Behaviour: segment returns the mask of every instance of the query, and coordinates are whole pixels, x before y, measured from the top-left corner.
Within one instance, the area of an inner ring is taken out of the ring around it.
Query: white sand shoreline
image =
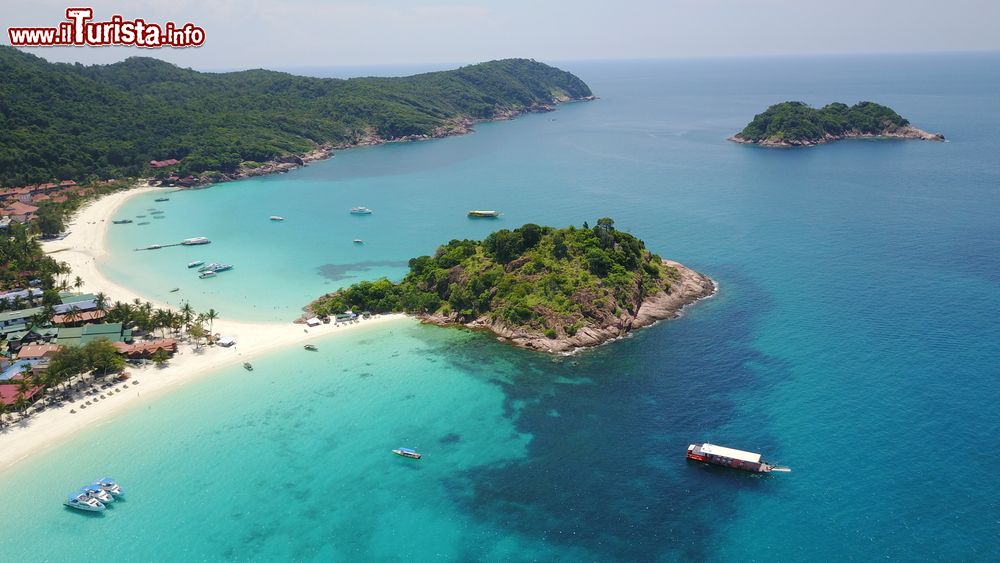
[[[0,431],[0,472],[40,452],[53,447],[78,431],[103,423],[127,407],[145,403],[165,392],[224,367],[231,366],[271,352],[354,329],[407,319],[404,314],[378,316],[355,324],[336,326],[331,324],[310,328],[290,323],[245,322],[216,319],[213,324],[213,331],[236,339],[237,344],[230,348],[202,346],[197,352],[192,344],[181,343],[177,353],[164,368],[149,367],[127,370],[140,384],[114,394],[81,410],[79,402],[47,409]],[[94,293],[104,292],[111,301],[130,301],[137,298],[164,309],[168,306],[146,298],[107,279],[97,268],[97,260],[105,255],[105,235],[113,215],[124,202],[135,196],[153,191],[168,191],[161,188],[140,187],[125,191],[113,193],[89,203],[78,212],[67,226],[70,233],[65,239],[42,243],[44,250],[58,260],[68,263],[74,276],[80,276],[84,283],[79,291]]]

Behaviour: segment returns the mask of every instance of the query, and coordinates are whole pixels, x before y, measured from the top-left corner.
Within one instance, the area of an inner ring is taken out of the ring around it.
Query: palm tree
[[[76,276],[73,284],[75,289],[79,289],[83,286],[84,282],[80,276]]]
[[[220,316],[213,308],[210,308],[206,314],[205,312],[205,319],[209,321],[209,333],[214,335],[213,328],[213,321]]]
[[[81,313],[80,309],[75,305],[71,304],[68,308],[64,316],[68,324],[71,324],[80,319]]]
[[[186,327],[190,325],[192,320],[195,315],[194,311],[189,302],[185,302],[180,311],[182,317],[183,323]]]
[[[102,292],[100,292],[95,295],[94,303],[97,310],[103,313],[107,313],[108,298],[106,294]]]

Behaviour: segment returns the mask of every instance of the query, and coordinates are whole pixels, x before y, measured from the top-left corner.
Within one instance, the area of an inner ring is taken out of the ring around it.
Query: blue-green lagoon
[[[1000,57],[975,55],[576,63],[560,65],[582,77],[602,99],[479,127],[469,136],[352,150],[289,174],[170,194],[168,203],[137,196],[120,210],[121,217],[165,212],[147,225],[112,225],[105,271],[114,280],[160,300],[217,308],[225,318],[288,321],[314,296],[360,279],[402,276],[407,261],[452,238],[479,238],[496,229],[530,222],[563,226],[610,216],[656,251],[718,279],[721,293],[687,310],[685,316],[597,349],[557,359],[499,344],[487,335],[399,321],[326,338],[315,355],[296,349],[256,359],[252,374],[238,368],[213,374],[77,436],[64,446],[26,461],[0,476],[0,494],[12,508],[0,535],[0,558],[13,561],[368,560],[989,560],[999,558],[1000,492],[993,469],[1000,444],[1000,316],[1000,147],[994,133],[1000,128]],[[770,104],[788,99],[821,104],[870,100],[890,106],[925,130],[944,133],[950,142],[847,141],[805,150],[767,150],[724,141]],[[688,443],[705,440],[762,452],[794,473],[762,478],[688,464],[682,456]],[[128,487],[128,499],[100,518],[72,513],[59,504],[67,490],[107,473]],[[234,271],[201,281],[184,266],[195,258],[234,263]],[[211,246],[135,252],[132,248],[208,235]],[[464,214],[475,207],[503,210],[497,221],[470,221]],[[417,462],[391,455],[396,446],[416,447],[426,456]],[[366,218],[347,213],[358,204],[376,211]]]

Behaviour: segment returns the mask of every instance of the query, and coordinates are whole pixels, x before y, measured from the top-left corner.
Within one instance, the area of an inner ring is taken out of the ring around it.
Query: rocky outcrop
[[[663,260],[663,264],[676,269],[678,274],[672,281],[669,290],[660,292],[645,299],[635,313],[624,311],[617,315],[612,314],[600,315],[600,322],[594,321],[581,327],[572,335],[563,335],[553,338],[530,328],[512,325],[502,320],[483,316],[466,323],[458,323],[452,315],[424,315],[419,317],[423,322],[444,326],[460,325],[471,329],[491,331],[500,340],[525,348],[550,353],[567,353],[582,348],[597,346],[625,336],[634,330],[649,326],[659,321],[678,317],[684,307],[714,294],[717,287],[712,279],[675,261]]]
[[[848,131],[839,135],[825,134],[821,139],[745,139],[739,133],[726,140],[744,144],[752,144],[764,147],[780,148],[813,146],[839,140],[857,138],[893,138],[935,141],[945,141],[945,136],[939,133],[931,133],[908,125],[902,126],[892,125],[877,133],[862,133],[858,131]]]

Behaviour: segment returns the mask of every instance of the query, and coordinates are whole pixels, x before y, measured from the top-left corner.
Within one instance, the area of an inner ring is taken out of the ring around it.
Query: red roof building
[[[18,353],[18,360],[41,359],[50,357],[62,347],[56,344],[30,344],[21,347]]]
[[[0,384],[0,403],[10,406],[15,404],[19,393],[17,384]],[[42,386],[37,386],[26,391],[24,395],[25,399],[29,400],[42,390]]]

